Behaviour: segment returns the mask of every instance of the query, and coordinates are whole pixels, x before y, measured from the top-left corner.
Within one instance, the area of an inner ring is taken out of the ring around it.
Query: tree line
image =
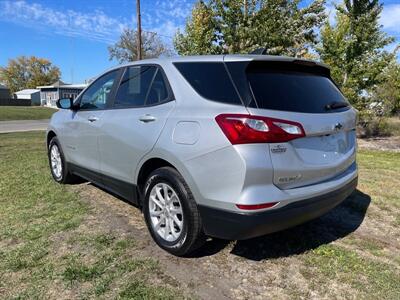
[[[397,51],[388,52],[385,47],[395,40],[384,33],[378,21],[384,6],[376,0],[346,0],[334,6],[335,20],[331,22],[325,12],[325,0],[315,0],[307,6],[300,6],[300,0],[211,0],[209,1],[198,1],[193,8],[191,17],[187,21],[184,31],[176,34],[174,44],[177,53],[182,55],[240,53],[248,53],[255,49],[262,47],[268,55],[285,55],[320,60],[330,66],[333,78],[346,96],[355,107],[363,112],[373,103],[377,102],[383,105],[382,109],[389,113],[399,112],[400,107],[400,68],[396,57]]]
[[[0,67],[0,82],[4,83],[10,90],[11,94],[23,89],[34,89],[38,86],[47,85],[51,84],[60,79],[61,75],[60,69],[47,59],[33,56],[28,57],[24,56],[21,56],[14,59],[10,59],[6,67]]]
[[[365,122],[385,114],[396,114],[400,112],[400,66],[397,59],[398,46],[391,52],[385,48],[394,42],[394,38],[387,35],[378,21],[384,6],[377,0],[346,0],[335,5],[332,12],[336,17],[331,21],[325,10],[326,0],[316,0],[305,6],[298,0],[210,0],[196,2],[182,32],[178,30],[173,40],[174,51],[180,55],[228,54],[246,54],[263,47],[268,55],[283,55],[318,60],[327,64],[331,69],[332,77],[350,102],[360,111],[360,119]],[[109,47],[110,57],[122,62],[136,60],[136,32],[132,30],[125,30],[116,44]],[[144,44],[143,55],[147,58],[169,55],[173,52],[155,33],[143,33]]]
[[[333,12],[335,16],[334,20],[330,20],[326,13],[326,0],[315,0],[306,6],[299,0],[200,0],[195,3],[191,13],[188,17],[183,31],[177,31],[174,37],[172,50],[155,32],[142,32],[143,47],[142,52],[145,59],[165,55],[241,54],[250,52],[258,48],[264,48],[267,55],[284,55],[319,60],[329,65],[333,79],[348,99],[361,113],[361,119],[365,121],[382,114],[395,114],[400,112],[400,67],[397,57],[398,46],[394,51],[388,51],[386,47],[394,42],[394,38],[389,36],[383,31],[379,21],[383,6],[378,0],[344,0],[334,6]],[[20,81],[26,82],[25,87],[34,87],[36,83],[48,84],[60,77],[59,69],[44,61],[40,64],[36,63],[33,58],[19,58],[15,64],[12,60],[7,68],[0,68],[0,80],[8,84],[12,91],[20,87]],[[116,59],[119,63],[137,60],[137,37],[136,30],[125,28],[116,44],[108,46],[110,60]]]

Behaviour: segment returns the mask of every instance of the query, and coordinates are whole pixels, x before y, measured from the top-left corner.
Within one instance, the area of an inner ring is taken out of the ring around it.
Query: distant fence
[[[31,106],[31,100],[27,99],[0,99],[0,106]]]

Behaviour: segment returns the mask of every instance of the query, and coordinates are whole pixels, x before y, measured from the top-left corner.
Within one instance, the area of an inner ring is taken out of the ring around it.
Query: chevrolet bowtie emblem
[[[343,125],[340,123],[336,123],[334,126],[334,130],[338,131],[343,128]]]

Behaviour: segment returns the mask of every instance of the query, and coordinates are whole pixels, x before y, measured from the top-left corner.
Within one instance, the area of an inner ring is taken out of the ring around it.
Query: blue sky
[[[55,64],[61,68],[63,80],[67,82],[78,83],[95,76],[104,70],[116,64],[116,61],[109,61],[108,56],[107,46],[116,41],[123,27],[136,25],[135,0],[0,0],[0,65],[5,65],[9,59],[21,55],[33,55],[50,59]],[[183,28],[186,18],[190,13],[194,0],[142,0],[141,5],[143,30],[158,32],[166,42],[171,44],[173,35],[178,28]],[[389,0],[384,2],[384,10],[380,21],[385,31],[396,38],[396,43],[400,43],[400,0]],[[327,2],[327,13],[332,10],[332,2]],[[394,48],[394,44],[388,48]]]

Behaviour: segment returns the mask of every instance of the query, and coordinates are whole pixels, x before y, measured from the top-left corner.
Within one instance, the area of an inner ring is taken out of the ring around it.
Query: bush
[[[394,117],[388,118],[388,122],[390,133],[395,136],[400,136],[400,116],[392,116]]]
[[[388,136],[392,135],[391,129],[393,128],[389,124],[387,118],[380,116],[374,116],[370,114],[366,113],[360,113],[359,120],[357,127],[357,136],[361,138],[378,137]]]

